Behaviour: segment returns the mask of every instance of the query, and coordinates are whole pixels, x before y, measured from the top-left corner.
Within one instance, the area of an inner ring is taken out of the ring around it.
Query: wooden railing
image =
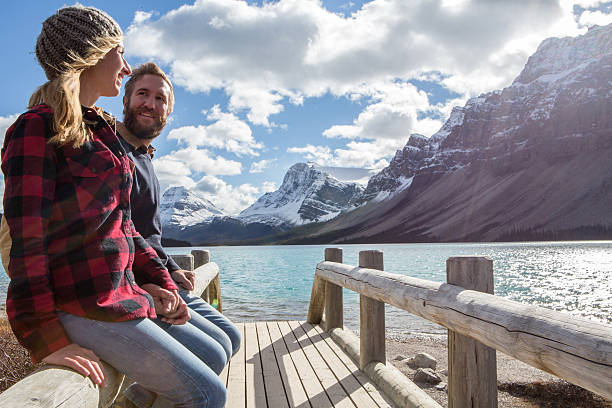
[[[496,350],[612,400],[612,327],[589,320],[535,306],[522,304],[493,295],[493,269],[491,259],[478,257],[454,257],[447,260],[447,283],[434,282],[401,275],[383,272],[383,254],[379,251],[360,251],[358,267],[342,264],[342,249],[328,248],[325,252],[325,261],[317,264],[307,321],[314,324],[320,323],[325,311],[324,326],[339,342],[343,342],[358,361],[362,370],[377,375],[393,369],[390,364],[386,364],[385,347],[384,304],[389,304],[448,328],[449,354],[448,407],[497,407]],[[358,341],[343,330],[342,287],[360,293],[360,335]],[[406,379],[398,387],[397,378],[388,393],[398,405],[411,407],[438,406],[434,401],[414,390],[416,386]],[[379,385],[385,389],[383,380]]]
[[[103,361],[107,384],[106,388],[101,388],[93,384],[91,380],[67,368],[53,365],[45,365],[0,394],[0,407],[5,408],[39,407],[52,408],[86,408],[109,407],[117,396],[124,384],[125,376]],[[218,304],[217,309],[222,312],[222,304],[219,271],[218,265],[210,261],[209,251],[201,250],[193,250],[190,255],[176,255],[172,256],[180,267],[187,270],[193,270],[196,274],[196,286],[193,292],[213,304]]]

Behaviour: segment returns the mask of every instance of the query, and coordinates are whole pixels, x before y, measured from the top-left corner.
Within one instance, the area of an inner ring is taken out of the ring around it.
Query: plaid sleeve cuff
[[[56,351],[72,343],[59,320],[57,318],[46,323],[38,329],[33,331],[22,338],[22,344],[30,351],[32,359],[34,363],[39,363],[46,357]]]

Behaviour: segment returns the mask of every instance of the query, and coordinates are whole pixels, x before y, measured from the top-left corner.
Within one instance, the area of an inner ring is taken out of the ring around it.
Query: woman
[[[8,271],[11,277],[7,295],[7,312],[13,330],[19,340],[31,353],[33,360],[71,367],[104,387],[105,381],[100,359],[105,360],[147,389],[156,392],[181,407],[223,407],[226,397],[225,388],[216,374],[205,363],[150,320],[156,316],[152,298],[134,282],[153,283],[173,293],[176,301],[165,321],[182,324],[189,319],[187,309],[178,296],[176,286],[154,252],[135,230],[130,218],[129,199],[133,166],[114,133],[114,119],[94,106],[99,96],[118,96],[123,77],[130,74],[130,68],[123,57],[122,30],[111,17],[96,8],[75,6],[61,9],[44,22],[36,46],[36,56],[48,79],[31,97],[28,109],[7,131],[2,152],[2,168],[5,178],[4,210],[11,241]],[[138,275],[132,274],[132,264]]]

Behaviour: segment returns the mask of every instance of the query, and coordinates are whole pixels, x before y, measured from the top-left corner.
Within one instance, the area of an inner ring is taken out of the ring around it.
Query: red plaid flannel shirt
[[[136,231],[131,220],[129,199],[132,182],[133,163],[129,160],[110,125],[92,109],[84,109],[83,114],[93,134],[93,140],[79,148],[50,144],[53,111],[46,105],[39,105],[20,116],[7,132],[2,151],[2,168],[5,178],[4,208],[12,242],[9,265],[10,282],[7,295],[7,312],[12,328],[20,342],[31,352],[33,360],[37,361],[71,343],[57,316],[57,310],[96,320],[117,321],[156,317],[151,297],[135,283],[134,272],[140,283],[152,282],[170,290],[178,289],[155,252]]]

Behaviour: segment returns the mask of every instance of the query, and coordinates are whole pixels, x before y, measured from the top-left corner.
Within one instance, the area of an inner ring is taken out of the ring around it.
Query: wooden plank
[[[285,390],[287,397],[290,406],[302,408],[310,407],[309,401],[290,355],[280,330],[277,322],[268,322],[267,324],[277,362],[282,379],[285,386]]]
[[[228,380],[228,376],[229,368],[232,363],[231,359],[219,375],[219,377],[223,383],[227,388]]]
[[[356,406],[361,407],[372,407],[377,405],[367,392],[355,378],[353,375],[328,345],[326,341],[316,329],[315,327],[309,324],[305,324],[305,327],[308,327],[308,332],[311,340],[338,380],[340,384],[347,393]]]
[[[267,408],[267,406],[262,368],[260,356],[260,352],[255,323],[245,323],[245,330],[243,340],[245,351],[245,366],[246,388],[246,408]]]
[[[364,372],[360,370],[350,356],[332,339],[330,335],[323,330],[320,326],[315,325],[314,327],[316,331],[324,340],[331,349],[347,368],[375,402],[378,407],[383,408],[393,408],[393,404],[389,398],[374,384]]]
[[[301,347],[309,361],[311,366],[319,379],[334,407],[356,407],[346,392],[339,383],[336,377],[323,359],[310,339],[307,331],[314,330],[311,325],[306,323],[290,322],[292,328]]]
[[[309,400],[313,408],[331,408],[333,406],[310,364],[288,322],[278,322],[280,330],[288,350]]]
[[[497,397],[497,373],[496,354],[495,350],[467,336],[448,330],[448,408],[466,408],[471,407],[496,408],[498,404]],[[493,294],[494,287],[493,266],[492,260],[484,257],[454,257],[448,259],[446,263],[447,271],[447,282],[468,289]]]
[[[492,295],[466,289],[453,285],[425,280],[406,276],[330,262],[320,262],[315,273],[336,284],[404,310],[439,324],[458,333],[471,337],[486,345],[537,368],[541,369],[612,400],[612,327],[590,320],[535,306],[523,304]]]
[[[280,408],[289,406],[284,387],[275,356],[267,326],[265,322],[256,322],[257,332],[260,348],[263,375],[267,402],[269,407]]]
[[[245,368],[245,348],[243,343],[231,360],[231,365],[228,372],[227,391],[228,396],[227,398],[226,407],[231,408],[244,408],[246,399]],[[244,324],[238,322],[236,326],[244,339]]]

